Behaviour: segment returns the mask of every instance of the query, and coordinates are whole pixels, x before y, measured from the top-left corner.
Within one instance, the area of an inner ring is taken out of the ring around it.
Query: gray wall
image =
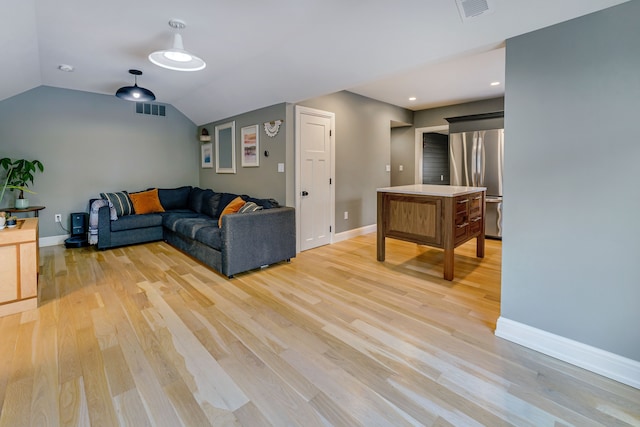
[[[285,172],[288,167],[293,171],[294,164],[287,163],[287,128],[290,124],[291,119],[287,115],[287,104],[282,103],[201,126],[207,129],[211,136],[215,151],[215,126],[235,120],[236,140],[236,174],[219,174],[215,172],[215,152],[214,154],[214,168],[200,169],[199,176],[201,188],[211,188],[219,192],[225,192],[248,195],[263,198],[273,198],[283,205],[287,203],[286,191],[287,187],[287,173],[279,173],[277,169],[278,163],[285,163]],[[259,148],[260,158],[258,167],[241,167],[241,127],[259,124]],[[263,123],[277,120],[285,120],[278,133],[275,137],[268,137],[264,130]],[[265,150],[269,151],[269,157],[264,156]]]
[[[390,155],[391,169],[390,185],[394,186],[414,184],[415,156],[415,128],[410,126],[408,127],[399,127],[391,129]],[[401,172],[398,168],[402,165],[403,169]]]
[[[184,185],[196,185],[198,177],[199,147],[196,136],[196,126],[174,107],[166,105],[167,117],[149,116],[135,113],[135,103],[124,101],[112,96],[41,86],[0,102],[0,157],[39,159],[44,163],[45,173],[36,175],[32,188],[38,194],[28,196],[31,205],[46,205],[40,216],[40,237],[66,235],[62,228],[54,222],[54,214],[61,212],[66,228],[70,212],[87,212],[89,199],[104,191],[130,190],[134,191],[156,186],[165,187]],[[4,206],[12,204],[14,195],[10,194],[3,202]]]
[[[640,156],[637,121],[640,110],[640,2],[634,1],[506,41],[506,61],[505,156],[503,270],[501,315],[506,318],[635,360],[640,362],[640,270],[638,266],[640,239],[638,217],[640,202],[637,173]]]
[[[490,99],[417,111],[413,112],[413,127],[407,128],[397,128],[392,131],[391,152],[392,175],[391,180],[393,186],[413,184],[415,179],[415,132],[417,128],[448,125],[446,118],[494,112],[504,110],[504,97]],[[399,172],[399,164],[403,164],[403,172]]]
[[[336,130],[335,139],[336,176],[335,181],[335,215],[336,232],[342,232],[376,223],[376,188],[390,186],[390,173],[386,171],[386,165],[390,164],[390,131],[391,121],[411,123],[413,113],[405,109],[348,92],[344,91],[300,102],[299,105],[335,113]],[[343,211],[349,211],[349,220],[343,220]]]

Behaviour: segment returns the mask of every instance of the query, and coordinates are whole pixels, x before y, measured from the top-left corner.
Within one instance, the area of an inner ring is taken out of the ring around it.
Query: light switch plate
[[[281,172],[285,172],[285,164],[283,163],[278,163],[278,172],[283,173]]]

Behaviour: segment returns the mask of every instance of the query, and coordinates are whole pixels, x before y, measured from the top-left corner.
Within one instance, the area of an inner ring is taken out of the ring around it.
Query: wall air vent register
[[[136,105],[136,113],[157,116],[162,116],[162,117],[166,116],[166,106],[154,103],[147,103],[137,102]]]
[[[483,15],[489,14],[493,12],[492,0],[456,0],[456,2],[462,21],[465,22]]]

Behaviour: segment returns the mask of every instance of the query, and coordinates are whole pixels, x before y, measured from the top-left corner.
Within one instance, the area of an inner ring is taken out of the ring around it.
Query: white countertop
[[[391,187],[379,188],[376,190],[379,192],[386,192],[423,195],[433,196],[454,197],[481,191],[486,191],[486,187],[471,187],[461,186],[439,185],[417,184],[409,185]]]

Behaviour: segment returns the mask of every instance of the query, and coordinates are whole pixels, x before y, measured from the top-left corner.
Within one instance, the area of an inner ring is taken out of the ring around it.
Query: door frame
[[[414,184],[422,184],[423,153],[423,133],[435,132],[437,133],[446,130],[448,133],[449,127],[448,123],[447,125],[442,125],[418,128],[415,129],[415,163]]]
[[[330,127],[331,131],[329,140],[330,148],[330,173],[331,177],[329,210],[330,226],[329,244],[333,244],[335,232],[335,188],[336,184],[335,175],[335,113],[317,109],[296,105],[295,108],[295,184],[296,232],[296,252],[300,253],[302,235],[301,230],[300,210],[301,195],[301,148],[300,124],[302,114],[322,117],[330,119]]]

